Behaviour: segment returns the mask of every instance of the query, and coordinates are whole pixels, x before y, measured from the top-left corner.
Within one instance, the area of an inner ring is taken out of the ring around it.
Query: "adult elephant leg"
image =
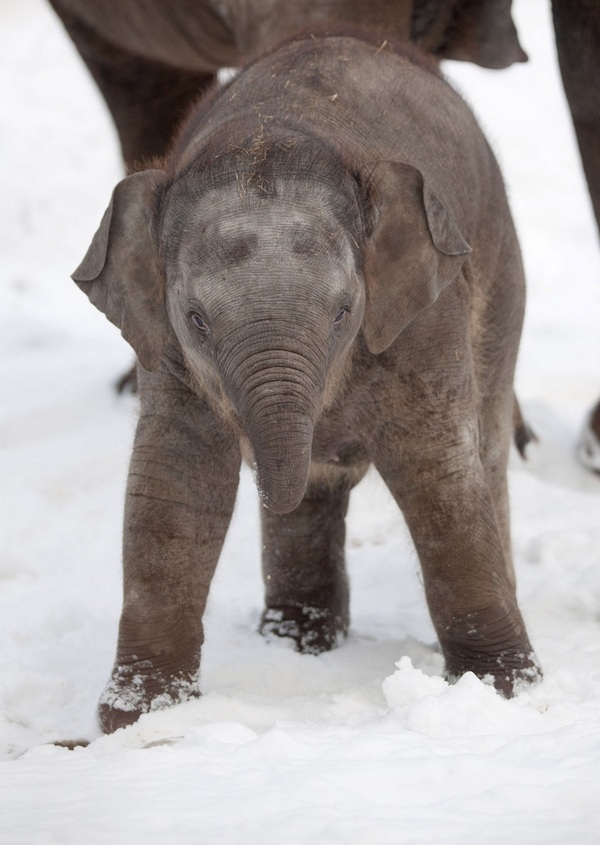
[[[359,478],[351,479],[332,469],[331,474],[336,479],[331,483],[311,482],[300,505],[289,513],[280,515],[261,507],[263,550],[262,561],[266,608],[262,616],[260,630],[263,634],[289,638],[294,641],[298,650],[304,653],[318,654],[334,647],[339,637],[346,634],[349,624],[349,592],[344,553],[345,521],[350,489]]]
[[[196,72],[178,68],[132,53],[109,42],[57,2],[53,4],[67,31],[105,99],[118,133],[125,165],[130,169],[136,164],[165,155],[176,129],[190,106],[215,80],[216,74],[211,68],[204,72]]]
[[[563,84],[571,113],[590,196],[598,228],[600,233],[600,6],[597,0],[553,0],[552,5],[556,43]],[[578,448],[578,454],[582,464],[596,472],[600,471],[600,400],[592,411],[585,426]]]
[[[120,54],[106,59],[88,61],[88,66],[106,101],[118,132],[124,161],[128,169],[140,164],[165,155],[177,128],[185,116],[192,102],[198,99],[213,83],[216,78],[213,74],[193,73],[175,69],[147,59]]]
[[[210,585],[233,510],[241,461],[237,443],[205,403],[169,375],[140,372],[141,409],[130,467],[126,498],[123,547],[124,591],[115,665],[99,704],[99,719],[106,733],[135,721],[143,713],[199,695],[198,672],[203,633],[202,618]]]
[[[489,677],[500,691],[510,697],[516,680],[533,680],[539,672],[518,606],[487,474],[479,458],[479,421],[471,415],[429,436],[420,435],[416,426],[404,419],[401,426],[410,433],[399,441],[393,436],[393,425],[388,425],[376,444],[377,468],[403,511],[421,563],[428,605],[445,659],[447,674],[452,680],[469,671],[483,678]]]
[[[600,134],[600,4],[595,0],[552,0],[553,19],[558,56],[565,93],[567,98],[579,146],[582,162],[597,223],[600,230],[600,145],[598,141]]]

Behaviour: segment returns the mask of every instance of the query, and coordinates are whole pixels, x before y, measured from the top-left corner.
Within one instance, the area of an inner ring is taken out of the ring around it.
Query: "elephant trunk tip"
[[[299,485],[293,485],[289,484],[279,485],[274,489],[268,480],[264,480],[256,463],[254,465],[254,473],[260,500],[263,506],[268,510],[276,514],[283,515],[291,512],[299,505],[303,498],[306,490],[306,483]]]
[[[299,506],[305,495],[309,481],[312,453],[313,420],[305,413],[299,413],[274,419],[266,417],[249,426],[248,437],[253,455],[253,467],[256,484],[262,504],[271,512],[282,515],[289,513]]]

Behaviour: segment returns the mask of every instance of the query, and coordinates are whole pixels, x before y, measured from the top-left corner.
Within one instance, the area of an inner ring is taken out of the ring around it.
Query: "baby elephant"
[[[403,512],[420,559],[429,607],[451,680],[470,670],[511,696],[515,683],[540,676],[516,600],[510,541],[506,470],[512,426],[512,380],[523,314],[524,282],[520,254],[498,166],[468,107],[426,60],[368,36],[331,32],[296,38],[255,62],[193,110],[164,163],[121,180],[84,259],[72,278],[119,329],[138,354],[141,408],[129,474],[124,524],[124,598],[115,666],[98,708],[106,732],[135,721],[143,713],[197,696],[204,606],[234,505],[242,456],[254,465],[261,501],[266,606],[260,630],[293,639],[300,651],[316,654],[333,647],[349,625],[349,594],[344,559],[344,521],[350,491],[373,463]]]

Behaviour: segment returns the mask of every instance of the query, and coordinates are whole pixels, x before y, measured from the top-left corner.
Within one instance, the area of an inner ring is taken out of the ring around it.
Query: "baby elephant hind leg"
[[[283,515],[277,515],[262,507],[263,567],[266,607],[261,620],[260,630],[263,635],[290,638],[298,651],[316,655],[335,647],[339,637],[346,634],[349,624],[349,591],[344,552],[345,521],[351,484],[343,477],[332,485],[310,484],[304,499],[294,511]]]

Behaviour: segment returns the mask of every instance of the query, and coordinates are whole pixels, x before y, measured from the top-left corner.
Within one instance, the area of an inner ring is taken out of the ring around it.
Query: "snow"
[[[341,648],[320,657],[298,655],[283,644],[267,644],[256,632],[263,600],[259,571],[258,499],[250,471],[244,471],[236,511],[210,596],[202,670],[203,698],[150,714],[111,736],[100,735],[94,710],[112,665],[120,606],[120,524],[127,465],[136,415],[136,399],[116,396],[112,383],[132,362],[129,347],[70,281],[121,173],[117,143],[104,107],[48,4],[35,0],[4,0],[0,14],[1,189],[0,370],[1,539],[0,562],[0,843],[8,845],[302,843],[390,843],[597,843],[600,829],[600,481],[575,461],[575,444],[584,417],[600,391],[600,250],[554,57],[548,5],[518,0],[514,12],[530,63],[499,73],[456,64],[445,66],[478,114],[503,166],[526,261],[530,295],[516,384],[525,414],[540,438],[524,464],[514,453],[509,473],[520,606],[545,673],[544,681],[507,702],[471,674],[448,686],[425,605],[417,561],[401,517],[378,478],[370,475],[354,493],[348,525],[348,553],[352,592],[352,632]],[[82,737],[92,742],[72,751],[51,742]]]

